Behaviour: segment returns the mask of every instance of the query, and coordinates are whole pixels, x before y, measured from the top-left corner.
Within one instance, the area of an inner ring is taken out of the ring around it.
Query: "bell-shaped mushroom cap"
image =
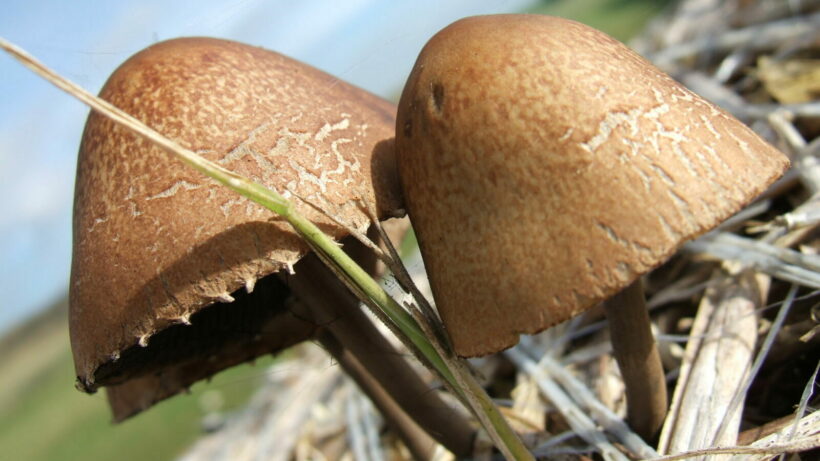
[[[160,386],[162,399],[221,369],[305,339],[314,331],[312,326],[288,317],[282,303],[288,288],[270,283],[253,292],[257,280],[295,264],[308,249],[287,223],[270,212],[214,182],[102,116],[90,114],[79,153],[74,215],[74,247],[70,292],[70,334],[79,386],[89,392],[106,385]],[[159,43],[135,55],[113,73],[100,96],[195,152],[290,197],[302,197],[362,232],[371,223],[365,205],[374,208],[381,217],[400,213],[400,194],[393,166],[394,105],[304,64],[264,49],[216,39],[190,38]],[[293,198],[300,212],[338,240],[348,232],[317,210]]]
[[[450,25],[431,39],[421,53],[402,94],[397,118],[396,143],[399,172],[409,213],[418,237],[438,308],[459,356],[474,356],[495,352],[515,344],[520,333],[534,333],[565,320],[602,301],[668,258],[683,242],[709,230],[757,196],[788,167],[788,160],[738,121],[681,86],[625,46],[599,31],[569,20],[537,15],[501,15],[467,18]]]

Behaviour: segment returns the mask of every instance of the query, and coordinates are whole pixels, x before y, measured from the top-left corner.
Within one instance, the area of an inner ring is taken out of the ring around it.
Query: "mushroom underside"
[[[196,382],[209,377],[223,370],[268,354],[279,352],[314,336],[317,328],[310,320],[293,315],[287,306],[291,291],[274,273],[259,280],[252,293],[247,293],[243,287],[231,294],[236,300],[232,303],[217,302],[203,308],[191,316],[190,325],[176,324],[156,333],[145,347],[136,344],[122,351],[119,357],[100,364],[89,379],[78,378],[78,387],[87,392],[93,392],[106,385],[115,420],[120,421],[160,401],[182,392]],[[135,406],[133,398],[138,398],[141,402]]]

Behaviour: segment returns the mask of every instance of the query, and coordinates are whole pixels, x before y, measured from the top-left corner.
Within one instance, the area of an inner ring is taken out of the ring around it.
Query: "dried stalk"
[[[336,338],[326,332],[319,335],[319,340],[323,348],[328,351],[341,366],[345,373],[353,379],[360,388],[364,391],[385,417],[388,424],[399,436],[416,460],[426,460],[431,458],[436,448],[436,442],[411,419],[408,415],[397,403],[394,397],[385,388],[359,360],[356,356],[343,348]]]
[[[759,447],[754,446],[750,447],[739,446],[710,448],[656,458],[654,461],[674,461],[695,458],[695,457],[721,455],[735,455],[730,461],[738,461],[767,460],[777,455],[802,452],[816,448],[820,445],[820,436],[817,435],[798,439],[782,444],[775,444]]]
[[[570,373],[559,363],[545,355],[539,361],[539,365],[560,385],[566,390],[569,395],[587,411],[602,429],[611,434],[622,444],[634,454],[644,458],[657,457],[658,453],[651,447],[620,418],[598,400],[588,388]]]
[[[736,456],[732,457],[729,461],[761,461],[770,459],[773,455],[806,451],[820,447],[820,411],[816,411],[803,417],[793,425],[788,426],[751,444],[748,452],[738,451]],[[748,447],[736,447],[741,450]],[[784,444],[782,440],[790,440]]]
[[[669,415],[661,435],[659,451],[663,453],[677,453],[711,447],[715,441],[719,446],[736,444],[741,414],[740,407],[734,408],[727,418],[727,429],[720,438],[714,441],[734,396],[750,371],[757,334],[756,312],[763,304],[768,282],[767,277],[756,277],[750,270],[734,276],[721,271],[713,278],[713,282],[700,304],[686,349]]]
[[[503,352],[516,364],[521,372],[526,374],[535,381],[544,396],[564,417],[575,433],[597,449],[605,460],[626,461],[628,458],[606,439],[589,416],[552,380],[548,372],[526,356],[523,352],[514,347]]]
[[[717,36],[709,36],[670,46],[660,51],[651,54],[647,57],[657,66],[664,70],[669,71],[674,69],[676,62],[706,52],[726,52],[741,47],[749,49],[771,48],[772,44],[801,37],[807,34],[815,33],[820,25],[820,12],[811,15],[794,18],[783,19],[740,29],[728,30]]]
[[[304,349],[297,368],[291,363],[278,364],[269,369],[270,381],[256,393],[247,409],[237,415],[224,429],[202,438],[187,451],[179,461],[253,461],[259,456],[268,456],[264,459],[286,461],[295,446],[312,407],[338,385],[341,376],[338,367],[326,367],[327,357],[314,347]]]
[[[691,253],[705,253],[722,260],[735,261],[777,278],[813,288],[820,288],[820,256],[803,254],[793,250],[774,246],[762,241],[754,240],[723,232],[713,232],[685,245],[684,249]]]

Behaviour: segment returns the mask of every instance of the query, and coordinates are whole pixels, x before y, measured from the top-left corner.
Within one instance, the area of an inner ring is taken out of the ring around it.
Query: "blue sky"
[[[275,50],[311,64],[387,98],[400,90],[420,48],[433,33],[455,20],[468,15],[520,11],[535,0],[402,0],[288,1],[282,0],[118,1],[68,1],[4,0],[0,24],[0,36],[20,45],[60,73],[96,93],[111,72],[130,55],[155,42],[181,36],[203,35],[237,40]],[[0,59],[0,261],[0,332],[5,330],[63,294],[67,287],[71,249],[71,212],[77,148],[88,109],[44,82],[4,54]]]

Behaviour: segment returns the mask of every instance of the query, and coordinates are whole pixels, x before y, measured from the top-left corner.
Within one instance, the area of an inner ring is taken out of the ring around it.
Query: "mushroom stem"
[[[627,421],[632,428],[646,440],[654,440],[662,425],[667,411],[667,388],[659,353],[652,333],[642,283],[639,279],[604,303],[609,325],[614,354],[624,381],[627,401]]]
[[[313,253],[300,260],[296,268],[296,275],[287,277],[294,294],[304,305],[315,322],[330,331],[343,347],[349,351],[408,415],[435,439],[459,458],[472,455],[475,438],[475,431],[467,419],[457,410],[440,399],[410,366],[400,352],[395,349],[375,327],[358,306],[358,301],[347,289],[318,259]]]
[[[333,356],[348,376],[352,378],[378,409],[385,418],[388,424],[397,434],[407,447],[414,459],[421,461],[432,459],[435,452],[436,442],[407,415],[379,382],[373,376],[364,365],[329,332],[325,330],[317,335],[317,339],[324,349]]]

